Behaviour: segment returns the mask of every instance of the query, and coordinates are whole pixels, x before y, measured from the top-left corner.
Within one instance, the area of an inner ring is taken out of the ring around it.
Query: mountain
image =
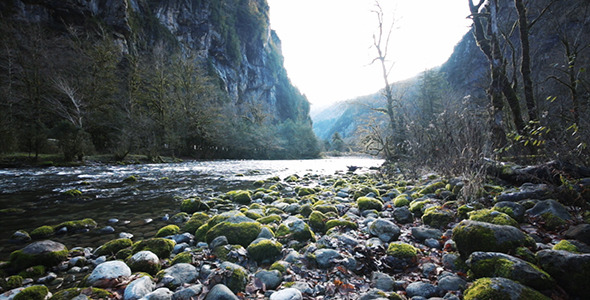
[[[18,0],[7,0],[0,3],[2,41],[1,66],[3,73],[0,84],[4,94],[0,126],[3,137],[12,142],[3,146],[3,151],[47,151],[47,138],[55,138],[61,142],[60,148],[69,148],[78,155],[89,151],[119,153],[139,152],[154,156],[161,154],[183,155],[202,158],[225,157],[311,157],[317,155],[317,146],[312,132],[308,101],[291,83],[283,66],[280,38],[269,26],[269,7],[265,0]]]

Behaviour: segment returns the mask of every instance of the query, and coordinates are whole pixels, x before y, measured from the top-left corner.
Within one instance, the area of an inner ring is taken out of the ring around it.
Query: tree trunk
[[[521,65],[521,72],[523,80],[524,94],[528,111],[529,121],[535,121],[538,119],[536,111],[536,106],[533,91],[533,85],[531,77],[531,62],[529,40],[529,26],[526,14],[526,8],[522,0],[515,0],[515,6],[518,13],[521,47],[521,54],[522,58]]]

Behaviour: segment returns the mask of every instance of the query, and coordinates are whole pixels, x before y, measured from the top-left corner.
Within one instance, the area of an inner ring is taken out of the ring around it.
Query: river
[[[7,260],[9,253],[24,246],[10,242],[11,235],[18,230],[30,231],[42,225],[56,225],[65,221],[93,218],[98,224],[98,228],[112,226],[116,232],[109,234],[77,234],[56,236],[52,239],[65,243],[67,247],[78,246],[97,247],[104,242],[117,237],[122,232],[132,233],[136,238],[150,237],[157,229],[167,224],[164,217],[179,212],[179,205],[182,199],[212,191],[223,192],[234,189],[245,188],[253,188],[252,182],[276,176],[283,178],[295,174],[302,176],[306,174],[329,175],[347,171],[349,166],[361,167],[357,172],[362,172],[381,165],[383,160],[364,157],[339,157],[333,158],[306,160],[243,160],[189,161],[180,163],[125,165],[98,165],[78,167],[63,167],[12,169],[0,169],[0,209],[11,208],[21,209],[21,213],[0,215],[0,260]],[[74,189],[82,191],[82,196],[73,198],[62,193]],[[139,179],[135,182],[123,181],[130,176],[135,176]]]

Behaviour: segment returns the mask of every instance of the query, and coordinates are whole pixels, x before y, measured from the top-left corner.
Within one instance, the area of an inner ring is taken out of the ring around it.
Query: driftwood
[[[501,179],[514,184],[533,183],[546,183],[560,186],[563,179],[571,180],[576,179],[586,178],[590,177],[590,168],[585,167],[572,164],[568,162],[560,161],[551,161],[543,164],[531,166],[521,166],[490,160],[486,160],[488,174],[495,176]]]

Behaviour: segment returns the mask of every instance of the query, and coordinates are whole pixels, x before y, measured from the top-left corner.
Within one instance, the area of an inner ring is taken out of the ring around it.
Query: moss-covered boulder
[[[302,197],[305,196],[311,195],[316,193],[316,192],[313,188],[307,187],[296,187],[295,190],[298,196]]]
[[[160,270],[162,266],[159,259],[157,255],[150,251],[140,251],[131,256],[125,263],[130,267],[133,272],[144,272],[153,275],[157,274]]]
[[[55,231],[54,232],[54,227],[45,225],[35,228],[30,234],[31,238],[36,239],[45,239],[53,235]]]
[[[336,206],[324,204],[325,205],[318,205],[313,207],[314,210],[324,213],[324,214],[329,213],[331,212],[336,214],[337,216],[339,213],[339,212]]]
[[[386,252],[388,256],[385,260],[388,266],[392,268],[397,271],[401,271],[409,267],[417,265],[418,261],[418,249],[411,245],[403,242],[393,242],[389,244]]]
[[[496,277],[492,278],[481,278],[477,280],[465,291],[464,298],[466,300],[500,300],[504,299],[509,300],[509,299],[528,300],[550,300],[550,299],[537,291],[512,280],[500,277]]]
[[[488,209],[480,209],[482,210],[477,210],[469,212],[468,215],[470,220],[485,222],[500,225],[508,225],[517,227],[519,223],[507,214],[496,210]]]
[[[278,239],[289,239],[296,240],[302,242],[310,240],[315,240],[315,235],[309,226],[302,220],[296,217],[289,217],[279,226],[275,234]]]
[[[40,277],[44,275],[46,271],[46,267],[42,265],[37,265],[39,266],[35,266],[27,268],[19,273],[18,275],[24,278],[35,278]]]
[[[94,251],[94,255],[98,256],[107,255],[114,255],[121,250],[127,248],[132,247],[133,243],[131,239],[121,238],[123,239],[118,239],[112,240],[104,244],[98,248]]]
[[[573,253],[580,253],[579,248],[571,241],[565,240],[561,240],[560,242],[553,246],[552,250],[562,250],[567,251]]]
[[[473,278],[492,277],[504,277],[521,283],[535,289],[550,289],[556,284],[550,275],[536,266],[528,262],[506,254],[494,252],[473,252],[466,262],[470,269],[469,275]]]
[[[326,222],[328,221],[328,217],[325,216],[325,214],[319,211],[314,211],[310,214],[308,223],[311,228],[316,232],[320,233],[324,233],[326,230]]]
[[[164,237],[174,235],[179,233],[180,232],[180,228],[176,225],[171,224],[163,227],[158,230],[155,236],[156,237]]]
[[[562,250],[542,250],[536,253],[539,264],[543,270],[550,274],[557,282],[559,285],[569,293],[584,298],[589,294],[587,289],[590,285],[590,254],[577,254]]]
[[[370,186],[361,186],[361,187],[355,190],[353,196],[355,200],[358,200],[358,198],[363,197],[367,197],[367,195],[373,195],[370,197],[376,197],[380,195],[378,190]]]
[[[50,294],[50,293],[47,287],[42,285],[36,285],[34,286],[26,287],[17,294],[15,295],[13,299],[16,300],[43,300],[47,299]]]
[[[45,240],[43,241],[33,242],[22,249],[12,252],[10,256],[9,263],[10,268],[19,271],[32,266],[41,265],[52,267],[67,259],[68,250],[63,244],[49,240]]]
[[[427,205],[434,203],[432,199],[419,199],[412,201],[409,206],[409,210],[417,217],[421,217],[423,214]]]
[[[176,244],[174,240],[167,239],[161,238],[152,238],[137,242],[133,244],[132,253],[135,254],[141,251],[150,251],[154,253],[158,258],[163,259],[169,258],[171,253],[173,249]]]
[[[383,208],[383,204],[380,200],[370,197],[366,197],[362,196],[364,197],[359,197],[356,201],[358,207],[360,211],[370,210],[374,210],[381,211]]]
[[[272,215],[267,216],[257,219],[256,220],[256,221],[262,224],[265,224],[276,223],[276,224],[280,223],[282,219],[279,215],[274,214]]]
[[[326,222],[326,230],[330,230],[337,227],[343,228],[356,229],[358,228],[358,224],[352,221],[344,219],[333,219],[335,220],[330,220]]]
[[[401,194],[394,198],[393,201],[395,207],[400,207],[407,206],[409,205],[411,201],[411,197],[409,195],[405,194]]]
[[[438,228],[442,228],[446,227],[450,223],[454,221],[455,215],[453,211],[449,209],[443,208],[439,206],[433,206],[424,210],[424,214],[422,215],[422,219],[423,223],[432,227]]]
[[[248,273],[246,269],[239,265],[233,263],[227,262],[221,263],[220,269],[226,271],[224,274],[226,277],[226,285],[232,292],[237,293],[243,292],[245,290],[248,278]]]
[[[242,204],[246,205],[250,204],[252,200],[252,196],[250,191],[246,190],[234,190],[236,191],[231,191],[226,193],[226,197],[227,197],[232,201],[239,204]]]
[[[182,227],[182,231],[187,232],[194,234],[198,228],[202,226],[204,224],[210,219],[208,215],[202,212],[195,212],[190,218]]]
[[[283,245],[279,242],[275,240],[268,239],[258,238],[248,245],[247,250],[250,256],[250,258],[259,263],[268,263],[273,262],[280,257]]]
[[[84,295],[89,299],[110,299],[114,296],[112,293],[106,290],[98,288],[70,288],[68,289],[60,290],[54,294],[51,300],[70,300],[80,295]]]
[[[172,265],[180,263],[185,263],[192,264],[193,262],[193,255],[189,252],[182,252],[174,256],[174,257],[170,263],[170,265]]]
[[[256,239],[262,230],[262,225],[259,223],[251,220],[247,222],[233,222],[229,220],[220,223],[210,228],[206,234],[206,241],[209,243],[218,236],[226,236],[229,244],[234,244],[241,245],[246,248],[250,243]]]
[[[196,212],[203,211],[207,211],[211,208],[207,204],[203,202],[200,198],[196,197],[197,198],[192,198],[184,199],[181,204],[180,210],[189,214],[192,214]]]
[[[61,230],[62,228],[66,228],[68,232],[73,233],[87,231],[91,229],[93,229],[97,227],[97,222],[90,218],[85,218],[87,219],[76,220],[64,222],[54,226],[54,230],[57,231]]]
[[[535,247],[535,243],[533,239],[516,227],[505,225],[497,225],[489,223],[469,220],[462,220],[453,230],[453,239],[459,252],[462,257],[466,258],[472,253],[476,251],[491,252],[500,252],[505,253],[514,252],[516,248],[523,246],[526,247]]]
[[[20,275],[11,275],[13,276],[9,276],[6,280],[6,288],[9,289],[13,289],[21,287],[23,284],[24,278]]]

